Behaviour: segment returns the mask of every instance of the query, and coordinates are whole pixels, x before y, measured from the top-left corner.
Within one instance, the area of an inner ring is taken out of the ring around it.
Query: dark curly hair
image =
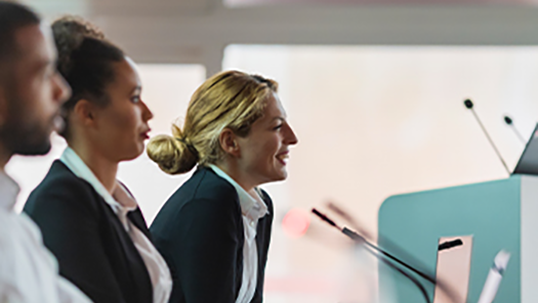
[[[80,18],[71,16],[65,16],[55,21],[52,25],[52,29],[58,53],[58,61],[57,66],[58,70],[72,88],[72,96],[63,106],[66,125],[60,135],[67,139],[69,135],[69,127],[67,117],[79,100],[84,99],[101,106],[106,106],[109,101],[106,92],[107,85],[114,81],[114,72],[113,63],[120,62],[125,58],[123,51],[112,43],[106,40],[104,34],[96,27],[90,23]]]

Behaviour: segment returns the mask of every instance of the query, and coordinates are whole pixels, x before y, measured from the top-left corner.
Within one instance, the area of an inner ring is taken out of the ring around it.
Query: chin
[[[39,144],[34,144],[20,145],[16,146],[13,151],[15,155],[16,154],[17,154],[25,156],[40,156],[48,154],[48,153],[51,149],[51,143],[48,139],[47,141],[42,142]]]
[[[142,154],[144,149],[143,148],[141,149],[137,148],[136,150],[133,149],[130,153],[126,153],[121,159],[120,161],[128,161],[133,160],[137,158]]]
[[[273,176],[272,180],[273,182],[276,181],[282,181],[286,179],[288,174],[287,173],[286,171],[282,171],[280,172],[279,172]]]
[[[143,142],[136,145],[136,148],[133,148],[133,159],[138,157],[143,153],[145,149],[145,145],[144,142]]]

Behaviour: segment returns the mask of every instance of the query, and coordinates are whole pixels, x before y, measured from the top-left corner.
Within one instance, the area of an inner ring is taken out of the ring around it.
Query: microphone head
[[[470,99],[466,99],[464,102],[464,105],[467,107],[465,108],[472,109],[473,107],[473,103]]]
[[[311,211],[322,220],[329,224],[330,225],[339,229],[340,229],[336,223],[330,219],[325,215],[319,212],[317,209],[313,208],[312,209]]]
[[[506,124],[511,125],[513,122],[513,120],[508,116],[504,116],[504,120]]]

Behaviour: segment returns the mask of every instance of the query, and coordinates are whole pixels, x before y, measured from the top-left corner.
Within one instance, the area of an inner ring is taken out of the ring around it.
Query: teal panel
[[[520,303],[520,198],[520,176],[515,176],[508,179],[416,193],[393,196],[384,201],[379,211],[379,245],[396,254],[396,252],[388,247],[386,239],[402,247],[414,257],[422,261],[430,272],[434,274],[437,255],[437,245],[439,237],[474,235],[468,302],[477,302],[490,267],[497,252],[502,249],[508,250],[512,255],[495,302]],[[417,287],[405,278],[380,263],[380,296],[383,300],[389,292],[394,291],[398,302],[425,302]],[[425,285],[432,301],[435,288],[424,280],[420,280]]]

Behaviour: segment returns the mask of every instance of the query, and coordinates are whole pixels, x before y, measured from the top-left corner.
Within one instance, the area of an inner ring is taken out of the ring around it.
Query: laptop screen
[[[512,174],[517,174],[538,175],[538,124],[537,124],[529,141],[528,142],[522,155],[520,158],[518,163]]]

